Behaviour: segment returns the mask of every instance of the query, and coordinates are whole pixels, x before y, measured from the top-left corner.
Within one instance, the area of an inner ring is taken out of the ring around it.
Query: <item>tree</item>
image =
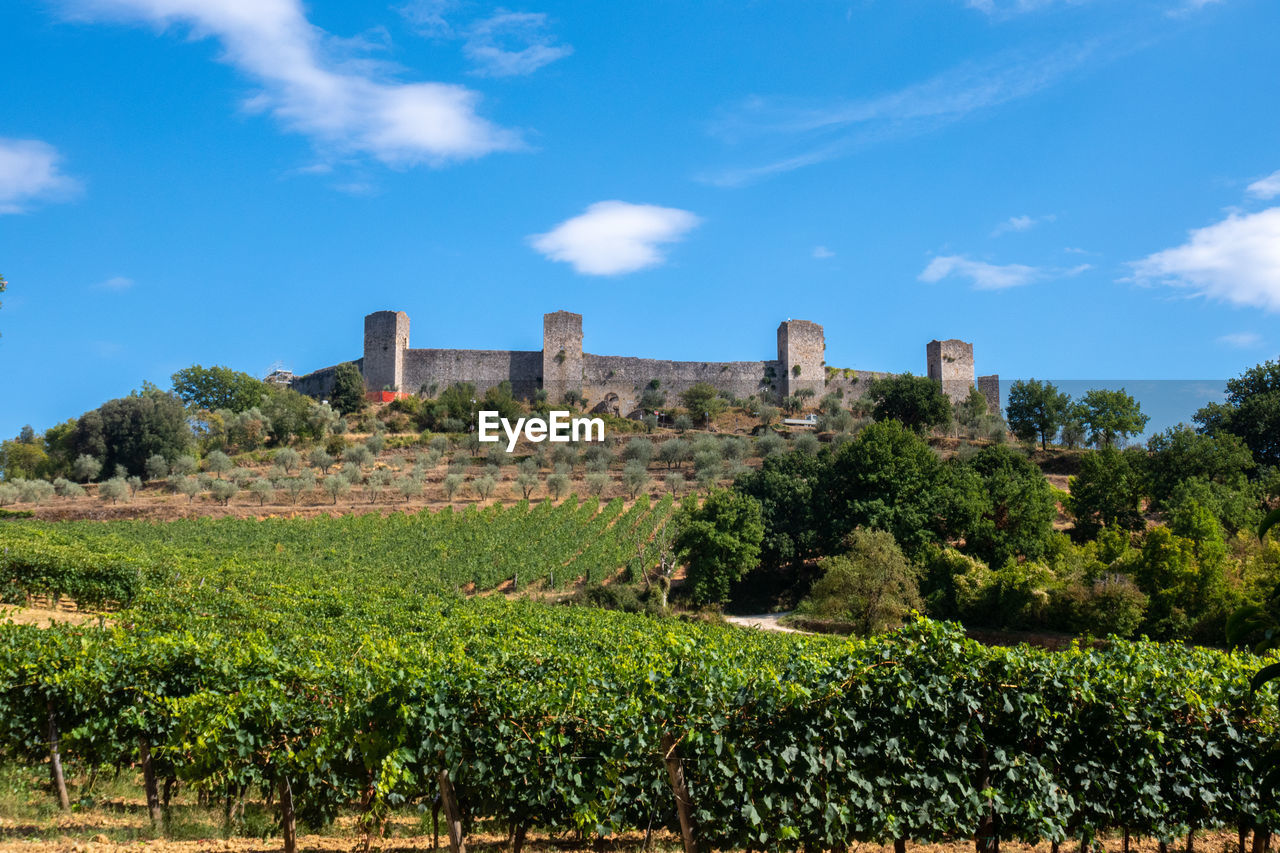
[[[266,501],[274,498],[275,494],[275,488],[269,480],[265,479],[255,479],[249,485],[248,489],[251,494],[258,498],[260,507],[265,505]]]
[[[538,469],[536,463],[530,464],[533,460],[526,460],[519,467],[516,479],[516,484],[522,494],[524,499],[528,500],[533,492],[539,484]]]
[[[1139,403],[1123,390],[1091,389],[1080,402],[1084,409],[1084,421],[1088,430],[1090,443],[1097,447],[1113,447],[1117,439],[1141,433],[1149,420],[1148,416],[1142,413]]]
[[[719,392],[714,386],[706,382],[698,382],[680,394],[681,403],[693,419],[700,423],[705,423],[719,414],[723,410],[725,401],[719,397]]]
[[[1073,450],[1079,448],[1084,444],[1087,434],[1086,416],[1088,412],[1080,402],[1073,402],[1068,405],[1062,419],[1060,430],[1060,439],[1062,444]]]
[[[610,478],[607,472],[601,471],[594,471],[586,474],[584,481],[588,492],[593,495],[598,496],[602,494],[608,486]]]
[[[465,479],[464,475],[460,473],[451,473],[446,475],[443,479],[442,485],[447,499],[452,501],[464,483]]]
[[[189,476],[180,476],[175,485],[178,492],[188,497],[190,503],[194,501],[194,497],[201,491],[201,486],[198,478]]]
[[[285,470],[286,473],[292,474],[295,469],[301,464],[301,456],[296,450],[287,447],[279,450],[272,457],[274,462]],[[323,454],[323,449],[319,451]]]
[[[1101,450],[1085,454],[1081,461],[1080,473],[1069,479],[1070,494],[1066,501],[1066,508],[1076,519],[1076,530],[1085,537],[1092,538],[1104,527],[1117,527],[1127,530],[1139,530],[1145,524],[1139,509],[1144,489],[1141,473],[1142,452],[1132,449],[1122,452],[1112,447],[1105,447]]]
[[[121,500],[126,500],[130,497],[131,491],[128,484],[124,478],[114,477],[101,484],[98,491],[99,497],[104,500],[110,500],[113,504],[117,504]]]
[[[486,501],[492,494],[495,488],[497,482],[495,478],[486,473],[475,478],[470,484],[472,489],[476,494],[480,501]]]
[[[222,479],[222,475],[233,468],[233,463],[230,457],[225,453],[219,450],[214,450],[206,456],[205,463],[206,470],[211,472],[217,475],[218,479]]]
[[[145,472],[149,480],[159,480],[164,478],[169,472],[169,464],[163,455],[158,454],[154,454],[147,459],[145,466]]]
[[[622,476],[623,483],[631,498],[635,498],[638,494],[642,490],[648,485],[650,478],[646,467],[637,460],[633,460],[625,464]]]
[[[677,496],[680,489],[684,487],[685,481],[684,475],[678,471],[672,471],[667,473],[664,479],[665,484],[670,491],[673,497]]]
[[[895,420],[922,435],[935,427],[943,427],[950,423],[952,411],[950,402],[938,383],[926,377],[917,377],[908,373],[877,380],[872,383],[868,395],[874,404],[873,416],[876,421]]]
[[[984,417],[988,414],[986,397],[975,387],[970,389],[969,395],[962,401],[957,401],[953,406],[955,422],[969,430],[971,434],[980,429],[984,422]]]
[[[655,450],[653,443],[648,439],[640,437],[633,437],[623,449],[622,458],[628,461],[634,460],[647,467],[654,456]]]
[[[239,487],[234,481],[228,480],[217,480],[210,484],[209,490],[214,500],[225,506],[229,505],[230,500],[239,492]]]
[[[1254,459],[1260,466],[1280,466],[1280,361],[1267,361],[1248,370],[1227,382],[1225,403],[1211,404],[1199,410],[1194,417],[1202,432],[1215,436],[1228,433],[1238,436],[1251,451]]]
[[[856,440],[843,444],[834,455],[815,494],[820,514],[820,547],[830,553],[859,525],[891,531],[905,552],[913,556],[925,545],[937,540],[939,530],[943,529],[948,505],[942,463],[923,439],[895,419],[869,425]]]
[[[348,362],[337,366],[334,370],[334,383],[329,399],[331,406],[343,416],[359,413],[364,410],[366,404],[364,380],[354,363]]]
[[[638,402],[638,406],[642,411],[652,412],[665,406],[666,402],[666,395],[658,387],[650,385],[643,390]]]
[[[557,470],[549,475],[546,480],[546,487],[553,500],[559,500],[562,495],[567,492],[571,485],[571,481],[568,472],[559,466]]]
[[[103,466],[100,460],[87,454],[82,454],[78,456],[73,464],[73,473],[75,478],[81,482],[88,482],[97,478],[101,471]]]
[[[24,441],[19,439],[0,442],[0,470],[5,480],[39,477],[48,466],[48,457],[45,451],[39,444]]]
[[[1010,428],[1021,440],[1028,441],[1039,438],[1042,449],[1046,449],[1048,440],[1056,434],[1062,425],[1070,404],[1070,397],[1051,383],[1031,379],[1015,381],[1010,387],[1008,402],[1006,406],[1006,417]]]
[[[769,571],[787,570],[793,579],[803,574],[806,563],[817,554],[820,542],[820,492],[826,471],[826,463],[814,455],[794,452],[772,455],[764,459],[759,469],[747,472],[738,477],[733,488],[759,502],[764,528],[760,558],[761,569]]]
[[[267,397],[272,386],[247,374],[222,366],[205,368],[200,365],[194,365],[172,374],[173,393],[189,406],[211,412],[221,409],[225,409],[237,414],[260,406]]]
[[[964,551],[979,557],[992,566],[1003,566],[1010,558],[1039,559],[1044,555],[1052,534],[1052,523],[1057,513],[1053,492],[1042,472],[1026,458],[1008,447],[992,446],[983,449],[961,466],[978,475],[980,487],[977,493],[980,500],[976,513],[956,513],[958,501],[952,500],[952,529],[961,528],[958,532],[965,542]]]
[[[756,565],[764,532],[759,503],[747,495],[728,490],[714,490],[699,507],[692,496],[686,498],[676,519],[677,532],[673,542],[674,547],[688,565],[688,582],[693,600],[699,604],[728,602],[732,584]]]
[[[72,441],[77,453],[90,455],[101,460],[105,469],[111,471],[121,464],[130,472],[143,473],[148,458],[156,453],[172,460],[191,447],[194,438],[188,425],[186,409],[177,397],[149,386],[126,397],[109,401],[98,408],[84,414],[78,419]]]
[[[823,574],[797,609],[801,613],[823,619],[851,623],[856,633],[863,635],[877,634],[899,626],[911,611],[923,609],[918,586],[918,569],[907,560],[891,534],[885,531],[857,528],[845,540],[846,553],[821,560],[819,566]]]
[[[1198,433],[1183,423],[1151,437],[1147,443],[1148,454],[1145,465],[1145,472],[1154,507],[1159,508],[1168,500],[1180,483],[1195,478],[1235,488],[1242,487],[1249,473],[1256,467],[1251,452],[1240,437],[1226,431],[1215,436]]]

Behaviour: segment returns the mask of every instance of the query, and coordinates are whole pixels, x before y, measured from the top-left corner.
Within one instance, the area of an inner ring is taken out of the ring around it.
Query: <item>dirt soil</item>
[[[157,853],[205,853],[209,851],[237,851],[241,853],[275,853],[283,849],[280,838],[222,838],[218,836],[177,840],[150,837],[140,810],[127,815],[106,815],[95,812],[69,815],[37,826],[0,817],[0,851],[26,851],[37,853],[139,850]],[[657,851],[675,853],[681,849],[678,835],[656,830],[646,846],[644,833],[637,832],[611,837],[607,841],[582,843],[570,837],[553,837],[531,830],[524,848],[532,853],[583,851]],[[397,853],[437,850],[434,835],[423,832],[423,822],[413,818],[395,816],[389,823],[384,838],[372,840],[369,850]],[[363,851],[363,838],[356,830],[350,817],[333,827],[332,835],[298,835],[298,851]],[[1237,849],[1235,832],[1210,832],[1197,835],[1195,848],[1202,853],[1228,853]],[[468,849],[495,853],[512,849],[506,833],[487,832],[470,834],[464,839]],[[972,853],[972,839],[946,843],[924,844],[906,843],[909,853]],[[1051,853],[1050,843],[1033,845],[1001,840],[1001,850],[1007,853]],[[1124,848],[1121,836],[1103,838],[1094,849],[1095,853],[1119,853]],[[855,842],[847,853],[890,853],[894,846]],[[1159,853],[1157,840],[1133,838],[1130,853]],[[1182,853],[1183,843],[1170,843],[1169,853]],[[448,840],[442,829],[439,849],[448,850]],[[135,834],[131,840],[121,840],[121,833]],[[1074,850],[1074,842],[1062,846]]]

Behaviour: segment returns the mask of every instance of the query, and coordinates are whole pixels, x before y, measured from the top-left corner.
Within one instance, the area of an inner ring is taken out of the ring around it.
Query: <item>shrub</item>
[[[240,488],[236,483],[230,480],[216,480],[211,484],[210,489],[211,496],[218,502],[225,506],[229,505],[230,500],[239,492]]]
[[[849,623],[856,633],[864,635],[878,633],[901,625],[910,612],[922,608],[918,584],[918,569],[910,564],[889,532],[859,527],[845,539],[846,553],[825,558],[818,563],[824,573],[798,608],[799,612],[822,619]]]
[[[753,497],[727,490],[718,490],[711,493],[700,507],[689,495],[675,520],[677,532],[673,542],[674,547],[688,565],[688,582],[691,596],[697,604],[721,603],[729,600],[731,585],[757,564],[764,531],[760,505]]]
[[[119,477],[115,477],[99,485],[98,497],[103,500],[110,500],[113,504],[117,504],[121,500],[128,500],[131,494],[131,491],[125,478]]]
[[[81,482],[88,482],[97,478],[102,470],[102,463],[96,458],[87,454],[80,454],[73,463],[72,470],[75,479]]]
[[[645,489],[651,480],[646,467],[637,460],[632,460],[625,465],[622,476],[622,482],[629,495],[634,499],[641,490]]]
[[[169,472],[169,463],[163,455],[157,454],[153,454],[146,459],[144,470],[149,480],[162,480]]]

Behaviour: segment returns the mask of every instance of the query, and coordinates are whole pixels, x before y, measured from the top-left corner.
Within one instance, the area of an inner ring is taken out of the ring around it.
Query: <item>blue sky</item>
[[[50,425],[193,363],[228,365],[260,375],[278,361],[300,373],[360,355],[363,314],[391,307],[411,314],[413,346],[539,349],[542,312],[565,308],[583,313],[588,351],[682,359],[768,359],[779,320],[803,317],[825,325],[830,365],[923,372],[925,342],[954,336],[974,342],[978,371],[1010,376],[1222,379],[1277,354],[1280,284],[1280,4],[1267,0],[861,0],[857,2],[557,2],[210,0],[12,0],[0,6],[0,270],[11,283],[0,316],[0,436]]]

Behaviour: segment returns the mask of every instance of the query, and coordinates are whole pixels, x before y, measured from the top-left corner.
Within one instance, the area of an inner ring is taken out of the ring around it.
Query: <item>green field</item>
[[[373,832],[391,815],[430,807],[447,772],[465,831],[511,827],[603,838],[627,831],[679,827],[662,746],[674,743],[688,786],[698,841],[706,849],[834,849],[859,841],[992,838],[1063,841],[1119,830],[1172,840],[1194,829],[1276,827],[1278,805],[1260,792],[1251,762],[1276,735],[1275,695],[1247,689],[1257,658],[1170,645],[1123,642],[1059,653],[980,647],[955,627],[922,620],[888,636],[859,640],[760,634],[714,623],[648,617],[462,593],[471,584],[490,589],[520,571],[521,583],[618,573],[670,510],[670,503],[622,509],[571,502],[473,512],[299,520],[82,523],[5,522],[0,538],[10,597],[40,592],[39,585],[115,591],[128,602],[100,627],[0,625],[0,750],[9,766],[47,763],[51,719],[70,775],[137,766],[145,750],[160,788],[171,777],[216,803],[291,803],[301,826],[318,827],[345,813]]]

